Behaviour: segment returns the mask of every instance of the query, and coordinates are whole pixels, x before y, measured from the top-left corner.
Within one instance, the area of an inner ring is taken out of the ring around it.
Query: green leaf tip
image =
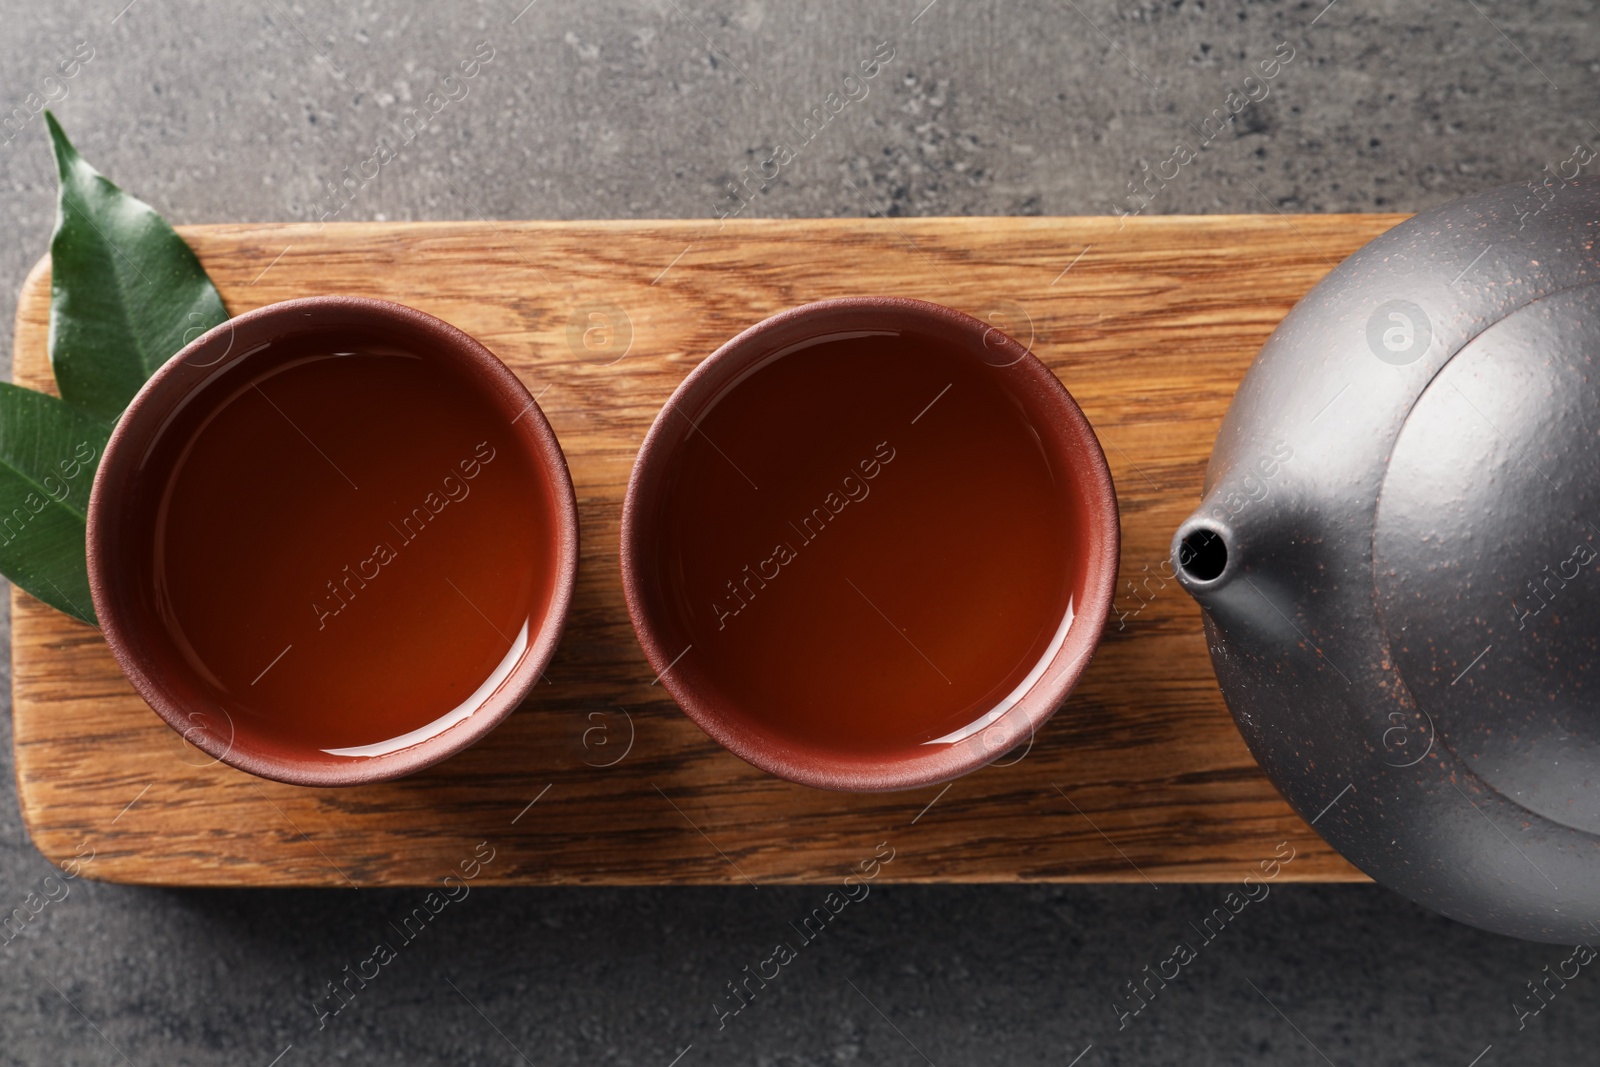
[[[58,174],[64,181],[73,166],[81,162],[81,157],[66,135],[59,122],[51,111],[47,108],[43,113],[48,129],[54,156],[58,169]]]

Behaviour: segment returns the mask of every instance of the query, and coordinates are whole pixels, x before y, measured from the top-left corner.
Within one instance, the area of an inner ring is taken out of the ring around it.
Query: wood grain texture
[[[1287,839],[1299,852],[1283,880],[1362,880],[1289,809],[1254,763],[1227,713],[1209,664],[1196,606],[1160,569],[1171,533],[1197,502],[1209,450],[1237,382],[1274,325],[1333,264],[1405,216],[1265,216],[1148,218],[789,220],[198,226],[183,228],[234,314],[289,297],[336,292],[392,299],[437,315],[481,339],[537,394],[566,451],[578,495],[584,551],[572,615],[547,679],[496,732],[466,753],[404,781],[342,790],[310,790],[256,780],[188,749],[132,692],[98,634],[13,589],[14,756],[22,811],[35,843],[57,863],[94,850],[84,874],[111,881],[179,885],[385,885],[434,883],[487,840],[496,851],[479,882],[545,884],[838,882],[885,840],[896,853],[879,878],[901,882],[1236,881]],[[944,787],[887,795],[837,795],[791,785],[749,767],[711,742],[652,681],[622,604],[617,553],[620,500],[639,441],[668,395],[695,364],[738,330],[780,309],[825,297],[867,293],[920,296],[998,321],[1052,366],[1097,428],[1119,489],[1124,538],[1118,611],[1082,684],[1028,749]],[[28,278],[17,311],[15,379],[53,390],[47,359],[48,262]],[[631,324],[631,347],[616,363],[600,313]]]

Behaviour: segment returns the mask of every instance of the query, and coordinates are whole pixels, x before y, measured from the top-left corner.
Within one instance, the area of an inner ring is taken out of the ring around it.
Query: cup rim
[[[851,296],[817,301],[786,309],[743,330],[699,363],[671,394],[641,443],[624,498],[620,534],[621,576],[628,613],[650,668],[684,713],[718,743],[751,765],[798,784],[836,791],[875,792],[904,790],[945,782],[995,761],[1032,736],[1073,690],[1099,642],[1112,608],[1120,551],[1120,518],[1108,463],[1088,419],[1057,376],[1026,347],[989,323],[939,303],[898,296]],[[1071,447],[1052,457],[1074,472],[1090,530],[1082,603],[1072,606],[1076,617],[1067,638],[1036,683],[1017,704],[975,735],[921,755],[877,760],[841,753],[836,761],[818,757],[816,749],[775,743],[742,725],[749,722],[728,699],[686,683],[671,670],[683,649],[666,647],[652,601],[654,497],[675,455],[676,439],[667,437],[666,416],[677,407],[692,409],[720,394],[736,377],[783,347],[811,338],[885,322],[920,324],[929,331],[1003,352],[1019,379],[1002,387],[1011,394],[1027,389]]]
[[[167,725],[215,760],[263,778],[301,786],[347,786],[391,780],[422,770],[467,749],[496,728],[522,701],[548,665],[562,634],[575,589],[579,552],[576,498],[564,454],[544,413],[515,374],[479,341],[440,318],[395,302],[365,297],[334,295],[289,299],[250,310],[214,327],[182,348],[145,382],[119,418],[110,435],[92,486],[87,515],[86,549],[90,590],[105,640],[122,671],[137,692]],[[225,739],[208,731],[195,732],[186,716],[196,710],[173,696],[162,682],[165,670],[144,654],[131,617],[129,578],[111,565],[118,524],[137,483],[153,475],[140,472],[135,439],[150,435],[144,423],[192,395],[210,379],[206,374],[183,380],[187,372],[214,367],[240,346],[239,358],[248,357],[266,340],[293,332],[311,316],[321,319],[312,329],[378,326],[432,343],[483,394],[524,405],[515,434],[551,490],[558,543],[549,605],[540,626],[515,669],[485,703],[466,720],[431,738],[393,753],[335,763],[311,763],[239,748],[235,736]]]

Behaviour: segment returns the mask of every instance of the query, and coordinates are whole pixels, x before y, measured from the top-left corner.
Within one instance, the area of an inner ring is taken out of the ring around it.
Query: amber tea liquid
[[[811,745],[876,757],[963,738],[1013,704],[1065,639],[1068,600],[1084,580],[1071,505],[1028,417],[1001,386],[1006,372],[931,336],[905,333],[821,340],[769,361],[734,384],[694,418],[664,487],[658,566],[667,605],[696,673],[775,733]]]
[[[557,541],[554,501],[513,435],[511,420],[465,380],[465,372],[424,353],[388,349],[355,339],[322,337],[278,343],[208,385],[203,417],[180,417],[157,444],[179,457],[153,515],[152,578],[157,613],[206,694],[255,745],[333,760],[375,756],[409,747],[468,718],[513,670],[540,627],[554,587]]]

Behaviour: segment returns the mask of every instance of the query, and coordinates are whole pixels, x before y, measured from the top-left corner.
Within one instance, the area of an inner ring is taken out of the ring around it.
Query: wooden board
[[[1161,568],[1172,531],[1195,504],[1219,421],[1249,361],[1281,317],[1331,266],[1404,216],[1238,216],[1234,217],[688,221],[198,226],[183,229],[234,313],[285,298],[331,292],[389,298],[440,316],[484,341],[536,392],[567,453],[579,500],[583,554],[572,619],[544,683],[494,734],[466,753],[404,781],[351,789],[304,789],[257,780],[188,750],[123,680],[98,633],[13,591],[14,758],[22,813],[37,845],[55,862],[93,853],[84,875],[121,882],[197,885],[383,885],[436,883],[487,841],[494,852],[479,882],[557,884],[838,882],[886,841],[896,856],[878,878],[900,882],[1235,881],[1287,840],[1298,850],[1282,879],[1361,880],[1292,812],[1257,768],[1228,716],[1210,667],[1196,607]],[[1124,535],[1121,590],[1107,636],[1077,691],[1026,751],[949,785],[892,795],[839,795],[791,785],[749,767],[711,742],[652,681],[622,604],[617,553],[620,501],[638,443],[670,392],[697,362],[740,329],[782,308],[829,296],[893,293],[935,300],[995,321],[1032,347],[1060,376],[1097,428],[1119,489]],[[30,387],[52,389],[47,359],[48,262],[26,281],[18,309],[14,377]]]

